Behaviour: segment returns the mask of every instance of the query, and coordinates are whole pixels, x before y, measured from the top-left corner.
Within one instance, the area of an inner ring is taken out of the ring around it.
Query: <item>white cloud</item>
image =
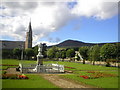
[[[79,0],[78,4],[76,5],[72,11],[72,13],[78,16],[93,17],[99,19],[107,19],[112,17],[118,13],[118,2],[105,2],[105,0],[96,0],[92,0],[92,3],[91,0]],[[106,0],[107,1],[109,0]]]
[[[33,29],[33,40],[34,46],[41,38],[49,35],[49,33],[54,32],[59,29],[66,25],[69,21],[75,18],[83,16],[88,17],[94,17],[98,19],[107,19],[112,17],[118,13],[117,10],[118,6],[117,3],[114,2],[110,3],[104,3],[103,0],[92,0],[92,3],[91,0],[78,0],[77,4],[75,5],[73,9],[68,8],[66,2],[57,2],[53,0],[52,2],[13,2],[8,2],[2,3],[2,5],[3,9],[0,10],[2,10],[0,15],[3,16],[0,23],[0,27],[1,31],[0,35],[9,36],[13,37],[16,40],[25,40],[25,37],[28,25],[31,16],[32,27]],[[51,44],[53,43],[49,43],[49,45]],[[65,0],[68,1],[70,0]]]

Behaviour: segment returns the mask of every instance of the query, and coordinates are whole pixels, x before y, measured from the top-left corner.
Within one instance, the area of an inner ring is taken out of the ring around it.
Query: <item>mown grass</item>
[[[118,68],[114,67],[97,66],[93,65],[83,64],[79,63],[67,62],[59,62],[53,61],[49,61],[44,63],[56,63],[64,65],[70,67],[74,67],[75,69],[66,68],[64,69],[73,71],[73,74],[69,74],[68,76],[68,74],[64,75],[61,75],[61,77],[68,78],[78,82],[80,82],[90,85],[101,88],[118,88],[118,77],[104,77],[93,79],[85,79],[81,77],[77,77],[83,75],[88,75],[88,76],[92,73],[87,73],[87,71],[96,71],[109,74],[113,74],[117,76],[118,76]]]
[[[27,60],[23,60],[11,59],[6,59],[2,60],[2,63],[0,64],[13,65],[19,65],[19,63],[30,64],[36,64],[36,61]],[[16,67],[18,66],[4,66],[0,67],[0,69],[3,69],[4,70],[8,68]]]
[[[5,74],[6,72],[7,71],[2,71],[2,74]]]
[[[118,78],[116,77],[108,77],[93,79],[86,79],[79,77],[78,76],[74,74],[75,75],[66,75],[62,76],[62,77],[71,79],[77,82],[80,82],[90,85],[101,88],[118,88]]]
[[[56,63],[61,64],[65,66],[72,67],[76,68],[74,69],[68,69],[71,70],[80,70],[78,71],[82,70],[80,71],[84,70],[88,71],[86,70],[93,70],[91,71],[95,70],[94,71],[98,70],[107,71],[113,71],[111,70],[115,71],[113,70],[117,71],[116,70],[118,71],[118,68],[114,67],[110,67],[100,66],[85,64],[78,63],[70,62],[65,62],[57,61],[59,62],[55,61],[48,61],[43,63]]]
[[[14,68],[18,66],[2,66],[2,70],[5,70],[9,68]]]
[[[52,61],[45,61],[44,64],[51,63],[56,63],[61,64],[65,66],[72,67],[76,68],[75,69],[65,68],[66,70],[70,70],[74,72],[70,75],[70,74],[63,75],[60,77],[68,78],[77,82],[80,82],[90,85],[101,88],[118,88],[118,77],[103,77],[95,79],[85,79],[81,77],[79,77],[77,76],[83,75],[87,75],[91,74],[86,72],[89,71],[97,71],[105,73],[118,75],[118,68],[114,67],[112,67],[98,66],[85,64],[77,63],[70,62]],[[12,84],[15,85],[12,82],[16,83],[17,85],[21,85],[19,84],[23,82],[23,85],[26,81],[25,80],[21,81],[17,80],[3,80],[4,85],[7,84],[11,83],[10,87],[13,87]],[[7,59],[2,61],[4,65],[5,64],[17,65],[22,61],[16,60],[11,60]],[[36,61],[29,61],[25,60],[21,62],[24,63],[34,63],[35,65]],[[32,80],[33,82],[35,77],[35,81],[36,80],[36,76],[32,75],[31,77],[33,78],[31,81],[30,79],[30,83],[28,82],[29,80],[26,82],[30,84],[32,84]],[[39,80],[35,82],[40,82],[40,80]],[[2,68],[6,68],[8,67],[4,67]],[[34,85],[33,83],[33,87],[35,87]],[[44,86],[43,84],[43,86],[42,89]],[[36,85],[38,85],[37,83]],[[18,81],[18,84],[17,83]],[[46,85],[47,87],[47,84]]]
[[[38,75],[30,75],[32,74],[28,75],[28,74],[26,75],[30,78],[25,80],[21,80],[13,79],[15,80],[11,79],[5,79],[7,80],[3,79],[2,82],[2,88],[59,88],[48,81],[43,78],[42,76]]]
[[[2,61],[2,65],[3,64],[16,65],[17,65],[20,63],[30,64],[29,63],[35,64],[36,62],[37,61],[27,60],[23,60],[11,59],[3,59]]]
[[[58,90],[58,87],[54,85],[40,76],[41,75],[36,75],[28,74],[26,75],[30,78],[27,80],[23,80],[9,79],[3,79],[2,82],[2,88],[57,88],[57,90]],[[20,61],[22,60],[10,59],[4,59],[3,61],[2,59],[2,64],[11,65],[19,65],[19,63],[31,64],[35,64],[37,62],[35,61],[28,61],[26,60],[22,61],[24,60]],[[2,66],[2,69],[6,69],[10,67],[18,67],[16,66]],[[4,72],[6,71],[2,71],[2,74],[6,73]]]

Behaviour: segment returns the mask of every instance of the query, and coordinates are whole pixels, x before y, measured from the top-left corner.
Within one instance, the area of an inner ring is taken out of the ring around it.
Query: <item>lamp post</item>
[[[23,60],[23,46],[22,44],[22,49],[21,56],[21,60]]]

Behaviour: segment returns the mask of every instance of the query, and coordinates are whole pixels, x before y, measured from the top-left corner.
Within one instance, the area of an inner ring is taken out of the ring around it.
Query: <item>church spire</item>
[[[31,20],[30,20],[28,28],[28,33],[27,31],[26,35],[25,48],[25,49],[30,48],[32,48],[32,31]]]
[[[32,31],[31,22],[31,18],[29,24],[28,28],[29,32]]]

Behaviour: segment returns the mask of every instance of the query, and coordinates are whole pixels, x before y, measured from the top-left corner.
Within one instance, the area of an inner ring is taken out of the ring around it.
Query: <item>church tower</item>
[[[32,32],[31,21],[29,22],[28,31],[26,33],[26,38],[25,45],[25,49],[30,48],[32,48]]]

